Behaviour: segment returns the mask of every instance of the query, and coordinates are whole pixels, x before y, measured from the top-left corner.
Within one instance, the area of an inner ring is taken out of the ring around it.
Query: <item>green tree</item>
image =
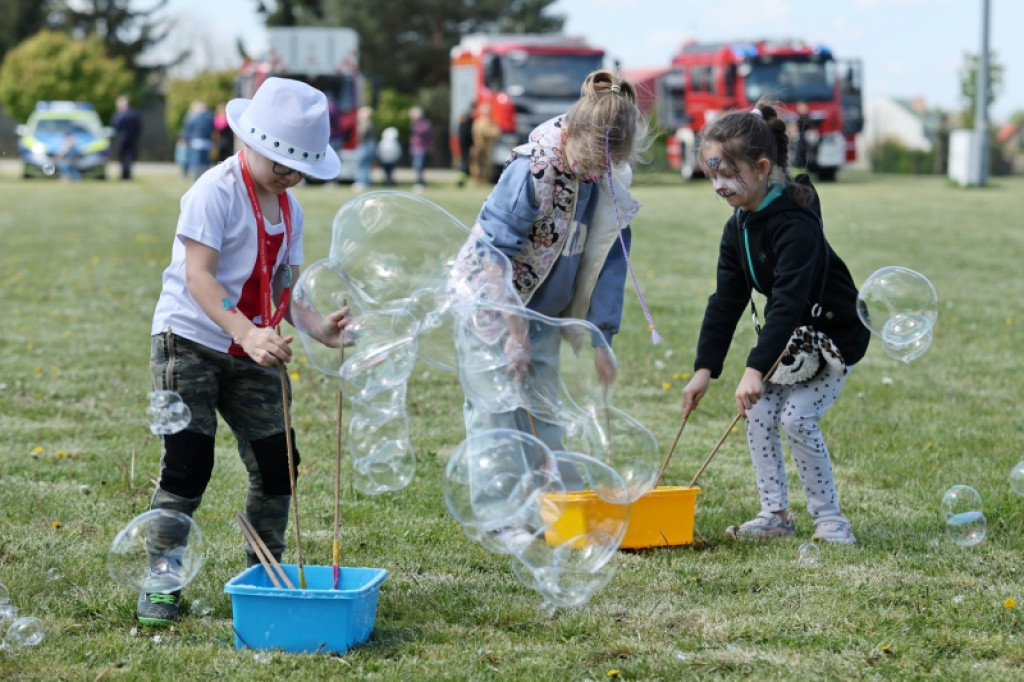
[[[38,100],[67,100],[92,102],[103,120],[108,120],[113,112],[116,97],[132,88],[133,76],[122,59],[109,57],[102,42],[97,37],[75,40],[62,33],[44,30],[8,52],[0,68],[0,102],[11,117],[20,121],[26,120]]]
[[[976,100],[979,84],[980,55],[965,54],[963,66],[960,73],[961,77],[961,98],[964,104],[961,124],[967,128],[973,128],[975,114]],[[1003,84],[1003,65],[998,61],[996,53],[992,52],[989,59],[989,84],[987,102],[990,107],[1001,93]]]
[[[233,71],[222,71],[220,72],[203,72],[190,79],[170,81],[167,88],[166,97],[165,122],[173,137],[177,137],[180,132],[184,118],[192,102],[203,101],[210,109],[214,109],[220,104],[225,103],[233,97],[234,79],[237,74]]]
[[[37,33],[45,27],[48,11],[48,2],[41,2],[37,0],[4,0],[0,5],[0,63],[6,53],[27,38]]]
[[[151,74],[162,72],[186,58],[189,52],[184,51],[174,56],[167,64],[142,64],[139,58],[151,48],[163,41],[174,27],[170,21],[157,18],[158,13],[166,7],[170,0],[150,0],[146,9],[135,9],[137,4],[131,0],[51,0],[48,20],[52,28],[63,30],[73,37],[97,36],[102,42],[110,57],[120,57],[135,75],[136,84],[139,88],[145,85]]]

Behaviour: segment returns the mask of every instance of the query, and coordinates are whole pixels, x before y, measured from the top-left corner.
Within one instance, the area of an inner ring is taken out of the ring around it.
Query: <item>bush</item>
[[[873,172],[888,173],[917,174],[932,174],[935,168],[934,151],[925,151],[907,148],[897,141],[889,139],[879,143],[871,150],[871,163]]]
[[[7,53],[0,68],[0,101],[9,116],[17,121],[25,121],[40,100],[62,100],[91,102],[104,121],[108,121],[114,112],[116,96],[131,92],[134,84],[134,77],[121,58],[108,57],[103,43],[96,35],[83,40],[75,40],[62,33],[44,30],[23,42]]]

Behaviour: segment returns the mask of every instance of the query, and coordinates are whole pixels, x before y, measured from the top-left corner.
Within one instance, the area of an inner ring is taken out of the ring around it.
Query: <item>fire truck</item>
[[[276,76],[302,80],[325,93],[343,132],[341,147],[338,151],[341,161],[340,180],[353,180],[355,176],[357,140],[355,134],[357,108],[362,104],[363,85],[358,63],[359,51],[358,33],[348,28],[296,27],[267,27],[269,49],[264,57],[245,61],[236,80],[236,92],[239,97],[250,98],[268,77]]]
[[[554,34],[473,34],[464,37],[451,51],[451,98],[449,139],[453,158],[460,158],[457,129],[459,118],[472,110],[474,117],[482,104],[491,104],[491,115],[502,131],[494,149],[492,159],[495,178],[505,162],[512,148],[526,141],[530,131],[539,124],[565,111],[579,99],[581,86],[588,74],[602,66],[605,57],[602,49],[588,45],[583,38]]]
[[[762,41],[707,44],[686,43],[672,61],[671,68],[659,83],[659,116],[668,129],[667,148],[669,161],[687,180],[700,172],[696,162],[696,148],[702,127],[720,113],[734,109],[751,109],[762,96],[772,97],[782,104],[781,115],[789,121],[796,121],[799,109],[806,105],[805,126],[811,144],[807,168],[823,181],[834,180],[840,167],[855,159],[854,137],[863,127],[861,95],[861,68],[859,60],[837,60],[829,48],[795,41]]]

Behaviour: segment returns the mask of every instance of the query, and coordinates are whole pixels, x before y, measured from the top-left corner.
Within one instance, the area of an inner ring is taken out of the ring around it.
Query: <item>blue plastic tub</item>
[[[263,566],[255,565],[229,581],[223,590],[231,596],[236,649],[279,650],[296,653],[320,652],[343,653],[354,645],[366,641],[374,631],[380,585],[387,579],[388,573],[385,569],[341,567],[339,589],[333,589],[333,566],[304,566],[307,589],[275,588]],[[284,569],[294,585],[299,585],[297,565],[283,564]]]

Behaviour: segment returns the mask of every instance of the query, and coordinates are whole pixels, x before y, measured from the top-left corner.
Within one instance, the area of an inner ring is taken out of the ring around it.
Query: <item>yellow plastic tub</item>
[[[700,492],[700,487],[661,486],[651,490],[630,505],[628,527],[620,548],[635,549],[692,544],[697,496]],[[602,499],[593,491],[585,490],[550,495],[548,509],[558,509],[561,513],[544,533],[548,544],[554,546],[597,529],[607,522],[622,518],[621,508]]]

